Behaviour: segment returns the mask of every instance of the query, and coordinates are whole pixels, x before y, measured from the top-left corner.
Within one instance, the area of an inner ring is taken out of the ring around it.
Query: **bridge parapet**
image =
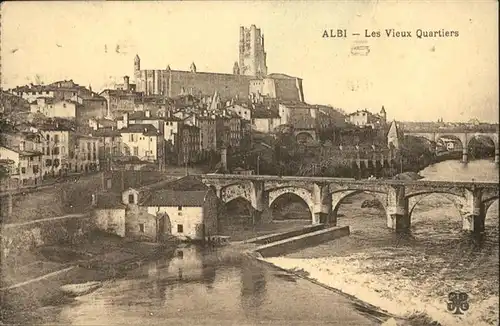
[[[220,189],[218,193],[223,202],[227,202],[239,197],[244,198],[250,202],[257,213],[261,214],[279,197],[287,193],[293,193],[303,199],[310,209],[313,218],[312,223],[328,223],[336,225],[338,208],[342,200],[356,193],[367,192],[374,194],[386,210],[387,216],[387,226],[398,231],[405,231],[409,229],[413,210],[420,200],[426,196],[437,193],[441,194],[452,201],[460,211],[463,218],[463,229],[475,232],[482,232],[484,228],[484,218],[489,207],[499,195],[499,184],[494,182],[472,182],[439,181],[419,180],[415,181],[393,180],[358,180],[342,178],[307,177],[292,177],[241,175],[203,175],[202,179],[205,184],[214,185]]]

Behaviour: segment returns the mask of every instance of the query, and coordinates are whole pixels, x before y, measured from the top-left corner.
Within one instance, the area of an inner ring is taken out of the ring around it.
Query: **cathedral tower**
[[[239,66],[240,74],[245,75],[262,77],[267,75],[266,53],[264,47],[264,36],[260,34],[262,31],[253,25],[249,28],[240,27],[239,61]]]
[[[141,87],[141,82],[140,77],[141,79],[140,63],[140,59],[138,55],[137,53],[134,59],[134,76],[135,82],[138,88],[140,89]]]
[[[134,72],[140,71],[140,58],[137,54],[134,59]]]

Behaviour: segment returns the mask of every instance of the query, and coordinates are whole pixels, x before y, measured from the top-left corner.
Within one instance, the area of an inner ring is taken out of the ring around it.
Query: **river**
[[[474,160],[465,165],[457,160],[450,160],[431,165],[422,170],[420,173],[426,180],[442,180],[465,181],[470,181],[474,180],[479,181],[499,181],[499,170],[491,160]]]
[[[377,321],[364,314],[347,298],[288,273],[280,271],[252,258],[226,259],[219,252],[192,246],[178,247],[175,252],[131,271],[123,278],[106,281],[103,287],[90,294],[79,297],[73,302],[43,307],[38,309],[39,322],[45,325],[63,324],[68,325],[258,325],[266,324],[279,325],[378,325]]]
[[[247,258],[231,260],[224,259],[218,251],[210,251],[192,246],[187,246],[129,272],[125,277],[105,282],[103,287],[92,293],[78,298],[71,302],[36,308],[43,324],[50,325],[56,324],[73,325],[223,325],[255,325],[259,324],[286,325],[376,325],[381,323],[360,311],[353,302],[345,297],[305,280]],[[340,217],[339,223],[353,225],[352,237],[346,239],[340,247],[346,249],[336,255],[347,257],[356,248],[362,251],[369,247],[386,246],[394,240],[384,226],[384,218],[373,222],[366,227],[365,220],[351,219],[350,214],[356,215],[356,209],[347,205],[342,212],[346,218]],[[466,167],[458,161],[446,161],[427,167],[420,174],[430,180],[469,180],[487,181],[498,180],[498,170],[490,160],[471,161]],[[331,247],[327,244],[301,252],[296,257],[301,258],[326,251],[328,256],[334,254]],[[421,222],[417,235],[428,236],[434,231],[429,231],[427,224]],[[437,241],[433,235],[430,240]]]

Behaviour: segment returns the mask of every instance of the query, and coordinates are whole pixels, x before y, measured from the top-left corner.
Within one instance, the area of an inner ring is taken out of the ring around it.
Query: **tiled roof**
[[[263,109],[259,109],[252,112],[252,118],[256,119],[263,118],[279,118],[279,114],[276,112],[272,110]]]
[[[170,182],[168,188],[174,190],[207,190],[208,188],[201,180],[194,176],[186,176],[179,179]]]
[[[106,99],[98,94],[93,92],[83,92],[77,95],[84,100],[89,101],[98,101],[96,100],[102,101],[106,101]]]
[[[1,146],[7,149],[17,153],[22,156],[39,156],[43,155],[43,153],[35,151],[24,151],[11,147],[7,145],[5,145]]]
[[[110,128],[101,128],[91,132],[92,136],[97,137],[115,136],[116,137],[121,136],[120,132],[118,130],[114,130]]]
[[[169,116],[171,117],[163,117],[160,119],[167,121],[181,121],[183,120],[179,118],[174,116]]]
[[[133,112],[129,113],[129,115],[128,119],[131,120],[137,120],[135,119],[142,120],[157,120],[161,118],[157,117],[151,116],[147,117],[144,111],[135,111],[137,112]]]
[[[147,198],[140,205],[144,206],[196,206],[195,207],[203,205],[207,191],[208,190],[196,190],[192,191],[180,190],[179,191],[167,189],[168,190],[158,190],[151,192]]]
[[[130,124],[128,127],[120,129],[120,133],[143,133],[143,135],[148,136],[157,136],[160,134],[157,130],[153,125],[149,124]]]

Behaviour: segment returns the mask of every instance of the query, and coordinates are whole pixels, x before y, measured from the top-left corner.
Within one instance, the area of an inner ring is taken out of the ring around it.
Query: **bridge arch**
[[[494,133],[469,133],[467,139],[467,148],[469,148],[470,142],[474,139],[476,139],[480,137],[486,138],[492,141],[496,149],[497,148],[499,147],[499,143],[498,134]]]
[[[499,200],[499,196],[497,195],[495,195],[486,199],[482,200],[482,205],[484,208],[484,212],[485,216],[486,216],[489,209],[493,204],[494,202]]]
[[[438,195],[449,200],[455,207],[459,213],[461,218],[462,216],[463,209],[466,205],[466,198],[457,193],[445,191],[434,190],[425,191],[415,192],[409,195],[405,196],[408,203],[408,215],[411,220],[414,210],[419,203],[423,200],[433,195]]]
[[[251,186],[250,182],[240,182],[225,186],[225,187],[221,188],[220,193],[220,198],[223,203],[227,203],[239,197],[251,202]]]
[[[372,195],[375,199],[379,201],[385,213],[387,210],[387,193],[381,191],[377,191],[369,189],[358,189],[356,190],[342,190],[336,191],[332,193],[332,215],[337,216],[341,204],[348,198],[354,196],[358,194],[365,193]]]
[[[466,133],[449,133],[443,132],[445,133],[436,133],[435,136],[435,143],[438,144],[440,140],[449,139],[453,140],[459,144],[458,148],[454,147],[453,150],[456,151],[460,151],[464,149],[467,144],[467,142]],[[449,150],[451,149],[446,149]]]
[[[224,203],[218,217],[219,221],[219,226],[222,230],[229,226],[242,225],[246,225],[250,223],[252,214],[254,210],[249,200],[241,196],[237,196]]]
[[[299,143],[308,143],[312,142],[316,139],[316,135],[311,131],[307,130],[303,130],[301,131],[296,131],[295,134],[296,141]]]
[[[269,207],[273,207],[273,205],[278,198],[286,194],[293,194],[303,200],[309,209],[312,217],[314,210],[314,204],[313,197],[310,191],[306,189],[298,187],[284,187],[275,189],[269,191]]]

